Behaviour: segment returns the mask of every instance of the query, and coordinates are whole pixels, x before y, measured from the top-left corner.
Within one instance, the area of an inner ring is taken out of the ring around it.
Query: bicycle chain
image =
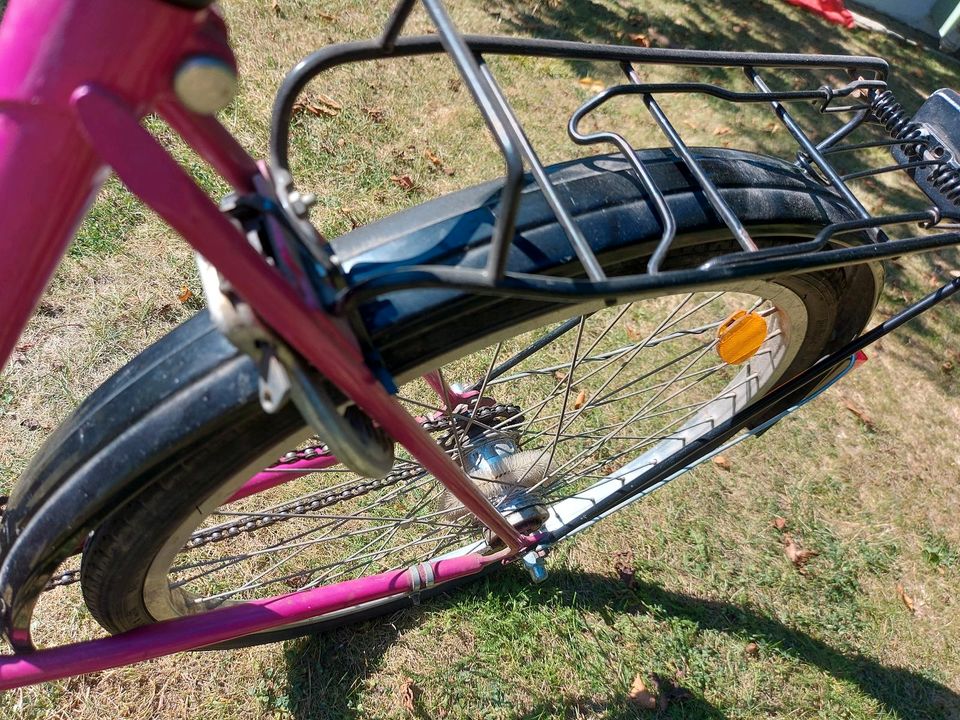
[[[364,480],[334,493],[318,492],[272,509],[267,515],[236,520],[193,533],[183,549],[193,549],[249,533],[297,517],[328,508],[341,502],[366,495],[371,492],[413,479],[424,474],[424,470],[416,466],[406,466],[392,471],[383,478]],[[454,413],[421,422],[421,427],[428,432],[449,431],[437,439],[439,445],[449,452],[456,444],[456,434],[452,430],[459,420],[487,425],[515,418],[522,411],[518,405],[496,404],[479,408],[473,416],[464,416],[461,407],[455,408]],[[277,468],[299,461],[314,459],[329,451],[325,445],[320,444],[289,452],[266,470]],[[57,574],[48,581],[43,591],[47,591],[75,583],[80,580],[80,569],[71,569]],[[0,511],[4,507],[0,501]]]

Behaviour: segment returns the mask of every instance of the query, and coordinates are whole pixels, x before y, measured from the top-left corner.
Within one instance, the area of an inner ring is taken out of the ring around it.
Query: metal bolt
[[[521,560],[530,575],[531,579],[535,584],[539,584],[545,581],[548,577],[548,572],[541,556],[535,551],[531,551],[522,556]]]
[[[195,55],[184,60],[176,71],[173,83],[174,91],[178,99],[190,110],[199,114],[212,115],[226,107],[235,97],[237,90],[237,71],[231,64],[220,58],[206,55]]]
[[[297,191],[293,191],[288,196],[288,200],[291,208],[298,217],[306,218],[308,214],[309,208],[315,204],[317,199],[315,195],[311,193],[302,194]]]

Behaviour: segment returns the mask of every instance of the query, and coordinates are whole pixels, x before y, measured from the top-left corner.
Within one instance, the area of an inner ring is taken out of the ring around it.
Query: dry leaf
[[[960,279],[960,270],[950,270],[948,273],[951,278],[956,279]]]
[[[657,705],[657,698],[655,694],[648,690],[641,676],[637,675],[633,680],[628,697],[630,703],[642,709],[651,710],[656,709]]]
[[[785,529],[787,522],[785,518],[780,516],[776,516],[773,521],[773,525],[776,529],[781,531]]]
[[[317,95],[317,101],[323,105],[333,110],[337,111],[342,110],[343,107],[342,104],[337,101],[329,96],[323,94]]]
[[[185,303],[191,299],[194,294],[186,284],[180,286],[180,291],[178,295],[178,299],[181,303]]]
[[[415,714],[415,703],[416,697],[419,691],[415,685],[413,680],[409,678],[405,678],[400,690],[400,698],[403,708],[411,715]]]
[[[635,341],[640,339],[642,335],[638,327],[634,324],[630,322],[626,322],[624,327],[627,335],[629,339]]]
[[[327,21],[332,21],[336,20],[336,16],[322,12],[318,11],[316,14],[318,18]]]
[[[946,374],[948,374],[952,372],[954,368],[954,365],[952,361],[948,360],[941,363],[941,371]]]
[[[771,134],[775,133],[780,132],[782,128],[782,124],[780,122],[772,121],[764,125],[764,129]]]
[[[641,47],[650,47],[650,41],[648,36],[640,33],[629,33],[627,36],[632,43]]]
[[[816,551],[802,548],[792,537],[788,532],[783,535],[784,552],[787,557],[798,569],[802,570],[809,560],[818,554]]]
[[[293,112],[301,112],[306,111],[318,117],[333,117],[337,115],[339,111],[331,107],[316,104],[303,101],[299,101],[293,105]]]
[[[605,84],[588,76],[578,80],[578,83],[582,86],[594,92],[602,92],[605,88]]]
[[[362,107],[361,109],[367,116],[370,120],[376,123],[379,123],[383,121],[385,116],[385,111],[381,109],[372,107]]]
[[[635,571],[633,565],[634,558],[632,550],[614,553],[614,568],[620,580],[629,588],[634,587],[635,577]]]
[[[566,382],[567,377],[567,373],[557,369],[554,373],[555,380],[560,383]]]
[[[272,0],[271,7],[276,16],[282,16],[282,9],[279,0]]]
[[[904,587],[900,582],[896,586],[896,590],[899,598],[908,611],[913,614],[917,613],[914,599],[906,592]]]
[[[728,471],[732,470],[732,464],[730,460],[725,456],[721,455],[717,455],[712,459],[713,463],[722,469]]]
[[[21,421],[20,426],[32,432],[37,430],[41,428],[41,424],[35,419],[28,418]]]
[[[401,188],[408,191],[414,189],[414,182],[409,175],[404,175],[400,176],[394,175],[389,179]]]
[[[732,129],[727,126],[719,126],[714,129],[713,134],[715,136],[724,136],[732,133]]]
[[[669,47],[670,43],[669,37],[660,32],[659,30],[652,26],[647,28],[647,34],[652,43],[653,44],[660,47]]]
[[[871,416],[864,410],[848,398],[842,398],[844,406],[862,422],[866,428],[872,431],[876,430],[875,424]]]
[[[759,645],[755,642],[749,642],[744,648],[744,654],[748,657],[757,657],[759,654]]]
[[[575,400],[574,405],[574,409],[578,410],[583,407],[586,403],[587,399],[587,395],[585,390],[581,389],[578,394]]]
[[[449,176],[453,176],[455,172],[452,168],[446,167],[438,156],[428,149],[425,154],[430,163],[438,170],[443,172]]]

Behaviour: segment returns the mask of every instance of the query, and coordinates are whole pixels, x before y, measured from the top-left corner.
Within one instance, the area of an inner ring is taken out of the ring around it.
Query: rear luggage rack
[[[447,288],[464,292],[560,302],[608,301],[670,291],[695,291],[727,281],[783,275],[875,261],[946,247],[960,242],[959,226],[943,222],[960,219],[960,167],[956,159],[960,121],[960,95],[939,90],[912,119],[894,98],[887,85],[888,64],[881,58],[862,56],[730,52],[587,44],[575,42],[460,35],[439,0],[420,0],[438,32],[434,35],[404,38],[399,36],[417,0],[400,0],[379,39],[327,47],[301,61],[286,77],[274,106],[270,162],[275,175],[289,178],[288,159],[289,127],[296,99],[307,83],[326,70],[346,63],[448,53],[502,153],[506,171],[488,257],[484,268],[408,264],[385,266],[382,271],[348,283],[337,294],[334,306],[339,313],[375,296],[406,289]],[[617,63],[625,82],[604,89],[574,111],[567,126],[572,141],[581,145],[606,143],[617,149],[629,163],[659,216],[662,233],[643,274],[608,277],[558,191],[485,60],[487,55],[515,55]],[[765,104],[798,145],[794,163],[813,181],[831,188],[847,208],[852,219],[828,225],[813,240],[762,249],[725,200],[664,109],[661,99],[677,94],[700,94],[732,103]],[[582,131],[584,118],[615,97],[634,97],[643,104],[663,137],[700,187],[707,203],[727,227],[740,248],[690,269],[665,269],[677,227],[676,219],[633,145],[615,130]],[[507,271],[507,260],[526,172],[535,180],[583,268],[582,276],[573,278]],[[888,172],[907,172],[933,203],[920,211],[872,216],[849,186],[850,181]],[[742,70],[752,90],[740,91],[713,82],[643,82],[635,69],[646,64]],[[787,108],[795,103],[814,103],[823,116],[841,116],[843,125],[816,141]],[[895,163],[844,174],[830,162],[835,155],[889,147]],[[772,70],[821,73],[825,82],[787,90],[772,88]],[[918,224],[921,234],[890,240],[883,229],[903,224]],[[848,233],[865,233],[872,242],[843,248],[831,241]],[[874,127],[873,138],[851,142],[850,137]]]

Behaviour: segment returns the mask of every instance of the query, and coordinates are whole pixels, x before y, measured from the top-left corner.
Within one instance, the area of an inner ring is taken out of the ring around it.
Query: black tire
[[[129,437],[149,433],[158,407],[174,407],[182,417],[190,417],[224,381],[251,387],[223,406],[217,417],[181,437],[171,453],[165,449],[141,458],[127,471],[136,478],[136,489],[97,527],[85,545],[81,577],[84,598],[92,614],[108,631],[117,632],[155,621],[144,600],[146,573],[168,538],[181,527],[196,507],[213,497],[244,468],[277,456],[277,449],[301,432],[302,422],[290,405],[273,417],[260,411],[250,362],[231,354],[228,363],[213,362],[195,376],[189,393],[176,393],[157,379],[164,366],[156,357],[172,359],[182,352],[182,339],[209,331],[209,321],[203,316],[190,321],[192,332],[177,331],[145,354],[151,363],[136,359],[120,373],[138,378],[125,391],[138,394],[137,410],[124,414],[122,422]],[[547,304],[472,297],[446,292],[402,293],[367,304],[362,310],[365,332],[380,353],[385,367],[399,379],[417,374],[435,358],[446,358],[492,334],[501,335],[557,308]],[[758,156],[720,151],[703,151],[703,162],[731,206],[765,245],[808,239],[827,223],[849,218],[844,206],[832,193],[800,176],[792,167]],[[601,259],[609,273],[641,272],[660,231],[645,196],[622,161],[612,158],[593,158],[553,168],[554,181],[568,196],[580,222],[591,226],[591,237],[600,238]],[[784,376],[793,375],[861,332],[875,304],[881,281],[875,268],[859,266],[776,279],[803,301],[809,321],[803,344]],[[489,209],[496,201],[494,183],[445,197],[336,240],[338,253],[347,267],[360,274],[365,260],[394,247],[398,254],[442,223]],[[676,210],[681,227],[671,265],[694,266],[734,246],[683,167],[668,152],[648,152],[651,168]],[[538,191],[527,188],[518,229],[531,251],[511,252],[511,267],[570,274],[578,271],[556,222],[550,221]],[[395,609],[408,601],[399,600],[359,613],[239,639],[234,645],[269,641],[339,625]],[[473,264],[482,262],[487,244],[476,238],[430,261]],[[90,424],[91,412],[78,411]]]

